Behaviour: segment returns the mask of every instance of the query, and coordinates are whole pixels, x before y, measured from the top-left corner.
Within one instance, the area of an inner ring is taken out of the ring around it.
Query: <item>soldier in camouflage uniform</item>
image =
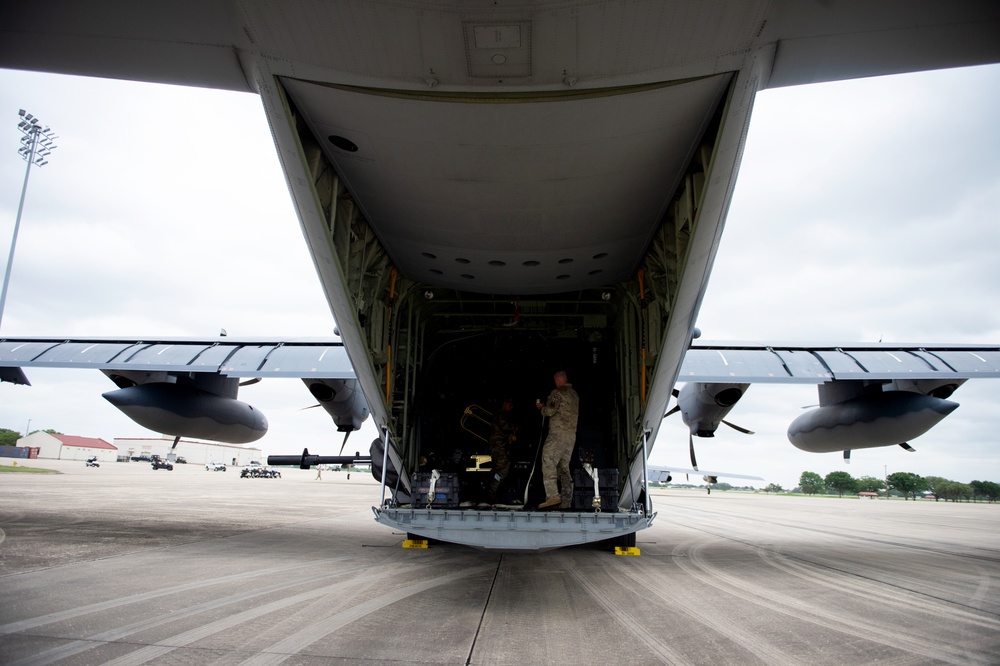
[[[497,504],[497,491],[500,485],[509,472],[510,468],[509,450],[516,438],[517,427],[513,417],[513,401],[510,397],[503,401],[501,411],[496,417],[492,425],[488,443],[491,459],[492,478],[489,486],[491,503]]]
[[[542,470],[546,499],[538,506],[540,510],[558,508],[566,509],[571,507],[573,495],[573,484],[569,466],[575,444],[576,430],[579,412],[579,396],[568,381],[565,371],[557,371],[554,376],[555,389],[550,393],[545,403],[536,403],[543,416],[549,417],[549,428],[542,452]]]

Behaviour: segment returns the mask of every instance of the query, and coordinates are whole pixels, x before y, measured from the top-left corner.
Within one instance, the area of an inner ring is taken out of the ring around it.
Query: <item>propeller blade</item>
[[[845,450],[843,453],[843,458],[845,463],[850,463],[851,455],[851,450]]]
[[[343,451],[351,431],[350,432],[349,430],[345,432],[345,435],[338,455],[343,455]]]
[[[238,386],[242,387],[252,385],[260,382],[262,378],[260,377],[255,377],[238,383]]]
[[[680,410],[680,406],[679,403],[676,405],[666,413],[664,414],[663,418],[665,418],[676,412]],[[673,388],[671,392],[674,398],[679,398],[679,394],[680,392],[677,388]]]
[[[299,411],[303,411],[321,406],[318,402],[317,404],[311,405],[300,409]]]
[[[755,434],[754,432],[724,420],[720,421],[726,425],[733,429],[745,434],[751,435]]]
[[[691,464],[693,469],[697,471],[698,467],[696,460],[695,451],[693,441],[693,437],[691,433],[689,433],[689,448]]]
[[[909,452],[915,452],[915,449],[911,447],[908,443],[904,442],[899,443],[900,447]]]

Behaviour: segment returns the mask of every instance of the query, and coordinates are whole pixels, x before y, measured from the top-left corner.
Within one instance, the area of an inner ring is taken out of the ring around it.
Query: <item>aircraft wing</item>
[[[673,475],[678,474],[691,474],[699,476],[732,478],[750,480],[755,480],[764,481],[763,477],[725,472],[721,472],[678,467],[650,466],[647,469],[647,475],[650,482],[668,482]]]
[[[319,339],[260,339],[232,340],[225,338],[206,340],[171,338],[151,339],[87,338],[5,337],[0,340],[0,368],[40,367],[93,369],[120,372],[127,371],[181,373],[210,373],[240,379],[272,377],[353,379],[355,375],[345,350],[339,341]]]
[[[748,383],[789,383],[820,384],[837,380],[951,379],[1000,378],[1000,345],[891,344],[887,343],[863,344],[859,343],[815,345],[786,343],[769,345],[754,343],[727,342],[711,343],[694,344],[685,355],[678,377],[679,382]]]
[[[137,423],[158,433],[234,443],[254,442],[267,432],[267,420],[259,410],[237,399],[239,387],[267,378],[301,378],[319,405],[331,416],[339,431],[347,433],[359,429],[370,413],[365,399],[358,387],[354,371],[342,344],[335,340],[309,339],[198,340],[171,338],[138,340],[114,338],[7,338],[0,339],[0,380],[20,384],[30,384],[22,369],[28,367],[95,369],[104,373],[118,388],[102,396]]]
[[[898,445],[909,451],[914,451],[908,442],[929,430],[960,405],[948,399],[967,379],[1000,378],[1000,345],[890,344],[837,344],[827,345],[727,343],[697,343],[686,354],[677,379],[685,385],[674,393],[678,403],[665,416],[678,412],[690,431],[689,442],[692,465],[697,467],[693,437],[713,437],[717,428],[723,423],[743,432],[750,431],[724,420],[753,382],[818,384],[818,406],[803,413],[789,424],[788,439],[798,449],[819,453],[841,451],[847,461],[852,450]]]
[[[246,67],[246,54],[262,54],[305,79],[324,80],[336,71],[356,80],[371,75],[423,81],[444,44],[428,35],[456,28],[449,21],[477,22],[494,12],[459,2],[424,3],[359,0],[324,3],[217,0],[181,0],[137,3],[131,0],[111,0],[79,6],[55,0],[38,0],[32,3],[4,3],[0,10],[0,63],[2,67],[246,91],[256,88]],[[649,0],[620,7],[618,2],[541,2],[494,8],[504,14],[503,24],[535,23],[535,32],[560,27],[563,40],[572,47],[602,21],[630,43],[629,53],[641,54],[652,69],[683,62],[690,75],[736,69],[747,51],[764,44],[779,44],[770,81],[772,87],[985,63],[997,59],[1000,6],[990,0],[958,0],[951,2],[894,0],[817,3],[755,1],[671,2]],[[551,54],[539,50],[532,62],[495,65],[470,51],[470,69],[488,77],[491,72],[523,77],[517,66],[537,65]],[[619,57],[617,42],[608,42],[606,54],[578,53],[574,59],[578,70]],[[698,29],[680,30],[666,41],[654,25],[683,25],[697,15]]]

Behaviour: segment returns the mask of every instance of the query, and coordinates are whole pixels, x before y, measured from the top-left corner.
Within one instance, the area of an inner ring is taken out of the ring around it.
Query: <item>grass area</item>
[[[41,474],[59,474],[62,473],[56,470],[21,466],[4,465],[0,465],[0,473],[18,473]]]

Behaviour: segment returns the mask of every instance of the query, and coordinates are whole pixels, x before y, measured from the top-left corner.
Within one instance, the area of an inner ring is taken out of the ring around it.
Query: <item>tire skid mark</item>
[[[934,595],[931,591],[921,591],[912,589],[900,584],[866,576],[802,558],[795,558],[796,560],[826,571],[831,575],[847,576],[853,580],[861,579],[883,587],[889,587],[904,593],[920,597],[918,603],[944,604],[945,611],[952,613],[956,608],[963,612],[973,612],[972,617],[981,617],[974,613],[996,614],[972,605]],[[754,543],[754,536],[742,537],[731,532],[720,534],[703,527],[694,527],[683,525],[688,529],[721,539],[741,544],[759,551],[778,552],[777,547]],[[992,563],[993,559],[976,556],[970,556],[959,553],[948,553],[940,550],[925,548],[923,550],[942,556],[950,556],[984,560]],[[807,528],[811,531],[819,532],[827,536],[851,536]],[[894,547],[900,546],[906,548],[911,546],[882,540],[883,545],[887,544]],[[985,585],[989,589],[989,576],[985,574],[986,578]],[[981,571],[981,565],[974,563],[977,571]],[[771,523],[788,527],[784,523]],[[973,598],[974,603],[980,601]],[[786,560],[793,559],[786,556]]]
[[[439,586],[444,585],[484,572],[493,571],[497,565],[489,564],[436,577],[410,585],[360,604],[317,621],[290,635],[242,663],[253,666],[267,666],[281,663],[324,637],[365,616],[408,598]]]
[[[988,554],[955,551],[954,549],[965,545],[960,543],[950,544],[943,544],[939,547],[933,547],[917,543],[909,543],[888,540],[883,537],[867,536],[870,532],[863,534],[844,528],[840,530],[818,528],[812,525],[790,523],[756,515],[741,516],[748,521],[830,536],[838,540],[847,539],[896,547],[954,557],[983,560],[995,563],[1000,561],[1000,550],[983,546],[976,546],[975,549]],[[718,516],[717,521],[731,518],[734,516],[716,511],[688,507],[670,506],[672,512],[685,511],[702,515]],[[667,515],[667,519],[679,524],[675,515]],[[698,524],[704,524],[704,519],[700,519]]]
[[[590,596],[595,602],[607,612],[612,619],[642,642],[653,654],[657,655],[662,663],[674,665],[682,665],[690,662],[687,658],[673,649],[668,645],[642,626],[632,615],[629,610],[623,609],[609,600],[594,583],[575,569],[566,569],[574,579]]]
[[[699,596],[689,592],[683,592],[675,587],[669,595],[651,583],[656,573],[654,565],[640,561],[636,567],[616,563],[619,575],[630,580],[635,584],[631,589],[643,590],[645,594],[653,594],[667,607],[684,614],[729,640],[759,659],[762,664],[777,664],[788,663],[787,652],[768,641],[762,640],[756,632],[742,629],[734,623],[729,623],[708,611],[700,611],[696,609],[697,603],[685,603],[686,599]]]
[[[811,564],[788,558],[779,553],[767,552],[763,555],[775,568],[813,584],[821,584],[837,591],[847,592],[867,601],[877,600],[884,607],[904,615],[924,614],[934,618],[947,617],[954,620],[960,620],[966,625],[973,625],[997,635],[1000,631],[1000,622],[962,609],[956,610],[953,603],[934,599],[928,601],[919,593],[899,594],[899,588],[879,583],[875,585],[857,583],[851,575],[839,571],[835,572],[836,582],[832,582],[827,574],[830,570],[820,565],[815,565],[818,570],[808,570]],[[963,663],[973,663],[977,658],[967,650],[968,643],[982,637],[971,635],[962,640],[961,647],[965,658]],[[984,573],[977,564],[976,569],[985,579],[985,584],[989,588],[989,575]]]
[[[883,605],[888,604],[907,614],[918,613],[938,617],[946,616],[996,632],[1000,634],[1000,620],[987,617],[954,605],[950,602],[929,598],[918,592],[911,592],[900,587],[865,578],[861,582],[855,575],[796,558],[791,558],[779,552],[767,550],[760,552],[764,561],[781,571],[809,582],[841,592],[846,592],[865,599],[878,599]],[[977,590],[977,596],[984,585],[989,590],[989,575],[976,568],[984,579]]]
[[[150,661],[181,647],[185,647],[201,639],[300,603],[343,589],[343,584],[336,583],[268,603],[224,618],[162,640],[155,644],[142,647],[138,650],[106,663],[116,666],[138,665]]]
[[[154,628],[205,612],[233,604],[244,602],[257,597],[272,594],[304,583],[301,579],[293,582],[278,583],[208,601],[165,615],[161,615],[95,634],[11,663],[7,666],[43,666],[94,648],[101,644],[119,641],[127,636]],[[364,581],[377,578],[376,574],[358,576],[353,573],[367,567],[361,564],[352,567],[311,577],[311,582],[352,575],[349,583],[342,584],[344,588],[355,585],[355,581]]]
[[[704,544],[688,549],[688,558],[677,557],[677,564],[693,577],[728,594],[769,609],[818,626],[906,652],[951,663],[970,663],[970,655],[961,650],[925,640],[920,636],[906,633],[903,627],[897,627],[891,632],[822,608],[782,593],[777,593],[763,587],[749,584],[742,578],[725,572],[705,561],[702,552]],[[986,665],[990,663],[973,657],[972,662]]]
[[[251,577],[267,575],[344,560],[345,556],[331,560],[317,560],[291,565],[284,565],[248,572],[244,572],[163,588],[97,603],[26,619],[0,626],[0,635],[15,633],[45,625],[76,618],[80,616],[112,609],[118,607],[206,587],[236,581],[244,581]]]
[[[266,604],[262,606],[229,616],[197,628],[160,641],[157,645],[150,645],[107,663],[116,666],[125,666],[142,664],[175,650],[207,637],[274,612],[336,592],[342,594],[346,586],[339,582]],[[475,574],[491,567],[479,567],[438,577],[409,586],[398,591],[361,604],[349,610],[334,615],[332,619],[339,626],[425,590]],[[292,653],[259,655],[259,658],[281,661],[289,657]],[[333,631],[335,627],[308,641],[307,645]],[[294,634],[298,636],[308,631],[321,622]],[[286,645],[292,637],[287,637],[276,645]],[[358,580],[358,586],[368,581]]]
[[[106,663],[115,666],[123,666],[143,664],[181,647],[185,647],[199,640],[285,608],[335,592],[342,593],[345,589],[345,584],[341,582],[332,584],[269,603],[259,607],[235,614],[163,640],[154,645],[145,646],[138,650]],[[439,577],[403,589],[407,593],[401,596],[397,593],[358,606],[369,606],[376,602],[381,603],[358,616],[378,610],[401,599],[429,588],[476,573],[485,567],[479,568]],[[350,584],[351,587],[366,584],[369,578],[374,578],[378,575],[374,573],[369,576],[354,578]],[[284,659],[291,655],[274,655]],[[347,611],[337,615],[344,615],[351,612]]]
[[[991,587],[991,580],[988,574],[983,574],[983,579],[977,587],[976,591],[971,598],[974,603],[980,603],[986,598],[987,594]]]

